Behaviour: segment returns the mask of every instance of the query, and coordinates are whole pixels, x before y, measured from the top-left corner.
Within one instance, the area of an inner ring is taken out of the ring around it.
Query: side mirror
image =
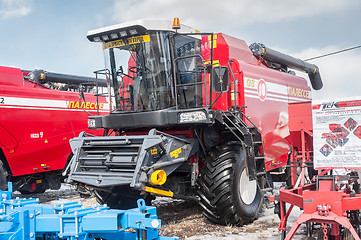
[[[79,86],[79,102],[80,104],[82,99],[85,103],[86,102],[84,92],[84,87],[81,83]]]
[[[220,93],[227,92],[229,89],[229,76],[228,69],[227,67],[219,66],[218,67],[214,67],[212,70],[212,88],[213,92]]]

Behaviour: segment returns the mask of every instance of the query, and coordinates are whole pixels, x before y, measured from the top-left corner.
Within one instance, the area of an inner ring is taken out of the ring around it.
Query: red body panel
[[[16,176],[54,170],[63,169],[71,150],[69,144],[69,140],[78,135],[81,131],[85,131],[95,134],[103,134],[99,131],[89,131],[87,125],[87,120],[88,114],[79,107],[79,92],[69,92],[49,89],[41,85],[24,80],[22,71],[16,68],[0,67],[0,145],[11,169],[13,176]],[[91,94],[85,94],[87,103],[82,105],[90,114],[97,114],[96,105],[96,98]],[[104,114],[108,112],[108,105],[103,98],[99,98],[99,111]]]
[[[290,137],[293,147],[296,147],[300,152],[302,148],[301,135],[301,130],[310,133],[305,135],[305,140],[304,144],[307,151],[313,151],[313,139],[311,135],[313,131],[312,114],[312,109],[311,102],[302,102],[300,103],[293,103],[289,105],[289,121]]]
[[[252,122],[256,124],[262,134],[264,147],[266,166],[267,171],[286,165],[289,151],[291,146],[289,124],[289,116],[288,107],[290,103],[299,102],[310,101],[311,98],[310,89],[305,79],[296,76],[271,69],[265,62],[261,61],[254,56],[246,43],[242,40],[220,33],[213,37],[216,42],[214,46],[214,61],[219,63],[223,66],[228,66],[228,60],[234,60],[231,65],[236,81],[236,97],[238,106],[247,106],[245,112]],[[235,96],[229,91],[222,95],[213,107],[213,109],[222,110],[227,110],[232,104]],[[230,73],[230,79],[231,87],[233,82],[232,76]],[[210,54],[204,53],[207,60]],[[312,121],[311,115],[309,121]]]

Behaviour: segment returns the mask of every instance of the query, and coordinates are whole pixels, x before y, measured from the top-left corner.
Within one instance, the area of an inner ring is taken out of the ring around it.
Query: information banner
[[[336,168],[361,169],[361,97],[357,97],[355,98],[349,98],[339,99],[336,101],[329,101],[325,100],[317,101],[313,101],[313,134],[314,156],[314,169]]]

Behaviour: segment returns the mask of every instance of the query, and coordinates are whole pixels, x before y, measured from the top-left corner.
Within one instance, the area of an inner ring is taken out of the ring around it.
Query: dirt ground
[[[258,219],[251,224],[240,227],[224,226],[215,224],[209,221],[202,215],[200,206],[195,203],[189,202],[170,202],[167,204],[161,203],[159,207],[157,207],[158,216],[162,221],[162,228],[160,231],[160,235],[165,236],[172,236],[181,239],[203,239],[226,239],[240,239],[244,237],[253,235],[252,239],[269,239],[269,234],[274,235],[278,235],[278,222],[273,219],[274,216],[273,209],[268,209],[264,208]],[[260,233],[264,231],[264,235]]]
[[[225,240],[236,240],[245,239],[249,240],[258,239],[269,239],[274,240],[282,238],[278,230],[279,218],[273,212],[273,208],[266,208],[264,207],[257,220],[250,224],[241,227],[223,226],[211,223],[202,215],[200,206],[196,203],[170,199],[166,198],[158,198],[151,203],[157,207],[158,218],[162,220],[162,227],[159,234],[162,236],[176,237],[182,240],[202,240],[206,239]],[[14,193],[14,197],[21,197],[30,198],[28,197],[39,198],[40,203],[58,204],[71,201],[80,201],[85,205],[90,206],[96,204],[96,200],[92,198],[85,199],[80,197],[78,193],[70,185],[63,185],[60,190],[48,190],[42,194],[27,194],[23,195]],[[304,233],[304,229],[300,229],[294,239],[300,239],[305,237]],[[293,224],[300,212],[291,215],[289,227]]]

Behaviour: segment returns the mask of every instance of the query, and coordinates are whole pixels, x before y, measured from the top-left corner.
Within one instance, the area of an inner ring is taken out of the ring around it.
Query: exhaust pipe
[[[260,43],[254,43],[249,46],[254,55],[264,59],[264,60],[280,64],[283,66],[305,72],[308,74],[313,90],[320,90],[323,86],[323,85],[319,70],[317,66],[313,64],[308,63],[300,59],[295,58],[286,54],[281,53],[277,51],[266,47]]]

